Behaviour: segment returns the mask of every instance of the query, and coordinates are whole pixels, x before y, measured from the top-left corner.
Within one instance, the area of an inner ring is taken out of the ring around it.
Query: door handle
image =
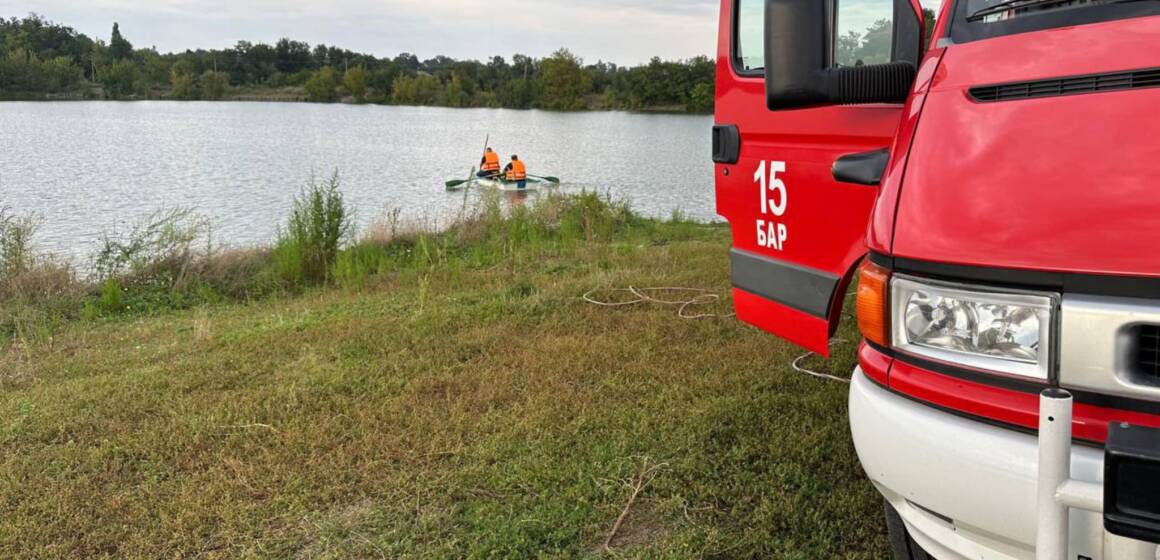
[[[740,132],[736,125],[728,124],[714,125],[712,132],[712,147],[713,153],[712,158],[715,163],[728,164],[735,164],[739,159],[741,140]]]
[[[833,178],[839,182],[873,186],[880,185],[889,159],[889,148],[882,149],[846,155],[839,158],[834,162],[832,169]]]

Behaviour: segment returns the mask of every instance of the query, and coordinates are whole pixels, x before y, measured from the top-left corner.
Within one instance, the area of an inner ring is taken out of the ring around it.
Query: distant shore
[[[62,100],[85,99],[130,100],[160,99],[213,101],[346,102],[434,107],[537,109],[566,111],[605,110],[711,114],[715,98],[716,60],[704,55],[682,60],[663,60],[658,57],[631,67],[604,61],[588,62],[565,47],[539,58],[522,54],[458,60],[443,55],[423,60],[410,52],[388,57],[283,38],[272,44],[239,41],[231,48],[162,53],[153,48],[135,48],[115,21],[107,43],[35,14],[22,18],[0,19],[0,100]]]
[[[441,104],[398,103],[385,99],[366,99],[361,102],[350,96],[327,102],[312,101],[304,88],[295,87],[277,88],[236,88],[215,99],[197,99],[192,101],[304,103],[421,107],[464,108],[505,108],[497,105],[472,105],[460,106]],[[87,91],[54,93],[0,92],[0,102],[95,101],[191,101],[175,98],[166,90],[157,90],[145,95],[135,95],[123,98],[113,99],[104,96],[99,86],[94,86]],[[624,111],[646,113],[711,115],[713,110],[693,110],[685,105],[667,104],[632,108],[619,106],[606,106],[595,98],[585,101],[587,106],[567,112],[587,112]],[[538,107],[522,108],[525,109],[557,110]]]

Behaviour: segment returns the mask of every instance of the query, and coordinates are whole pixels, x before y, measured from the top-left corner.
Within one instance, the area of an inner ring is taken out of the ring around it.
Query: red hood
[[[1155,41],[1160,17],[1148,17],[1022,34],[949,46],[932,83],[911,150],[895,223],[893,253],[901,257],[978,266],[1160,277],[1160,87],[979,103],[967,94],[975,86],[1160,67],[1160,53]]]

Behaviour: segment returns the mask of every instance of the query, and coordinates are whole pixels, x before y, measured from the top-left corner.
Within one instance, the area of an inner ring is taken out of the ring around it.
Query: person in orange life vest
[[[517,188],[522,189],[526,188],[527,178],[526,168],[523,161],[519,160],[518,155],[513,155],[509,164],[503,170],[507,181],[514,181],[518,183]]]
[[[480,166],[479,177],[495,177],[500,175],[500,159],[498,153],[494,152],[491,147],[487,147],[481,159]]]

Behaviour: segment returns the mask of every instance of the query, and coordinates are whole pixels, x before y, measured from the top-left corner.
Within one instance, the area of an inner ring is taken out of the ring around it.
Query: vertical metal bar
[[[1064,482],[1070,478],[1072,409],[1072,395],[1066,391],[1052,388],[1041,392],[1039,418],[1039,446],[1038,469],[1036,555],[1037,560],[1063,560],[1068,556],[1068,507],[1056,500],[1056,492]]]

